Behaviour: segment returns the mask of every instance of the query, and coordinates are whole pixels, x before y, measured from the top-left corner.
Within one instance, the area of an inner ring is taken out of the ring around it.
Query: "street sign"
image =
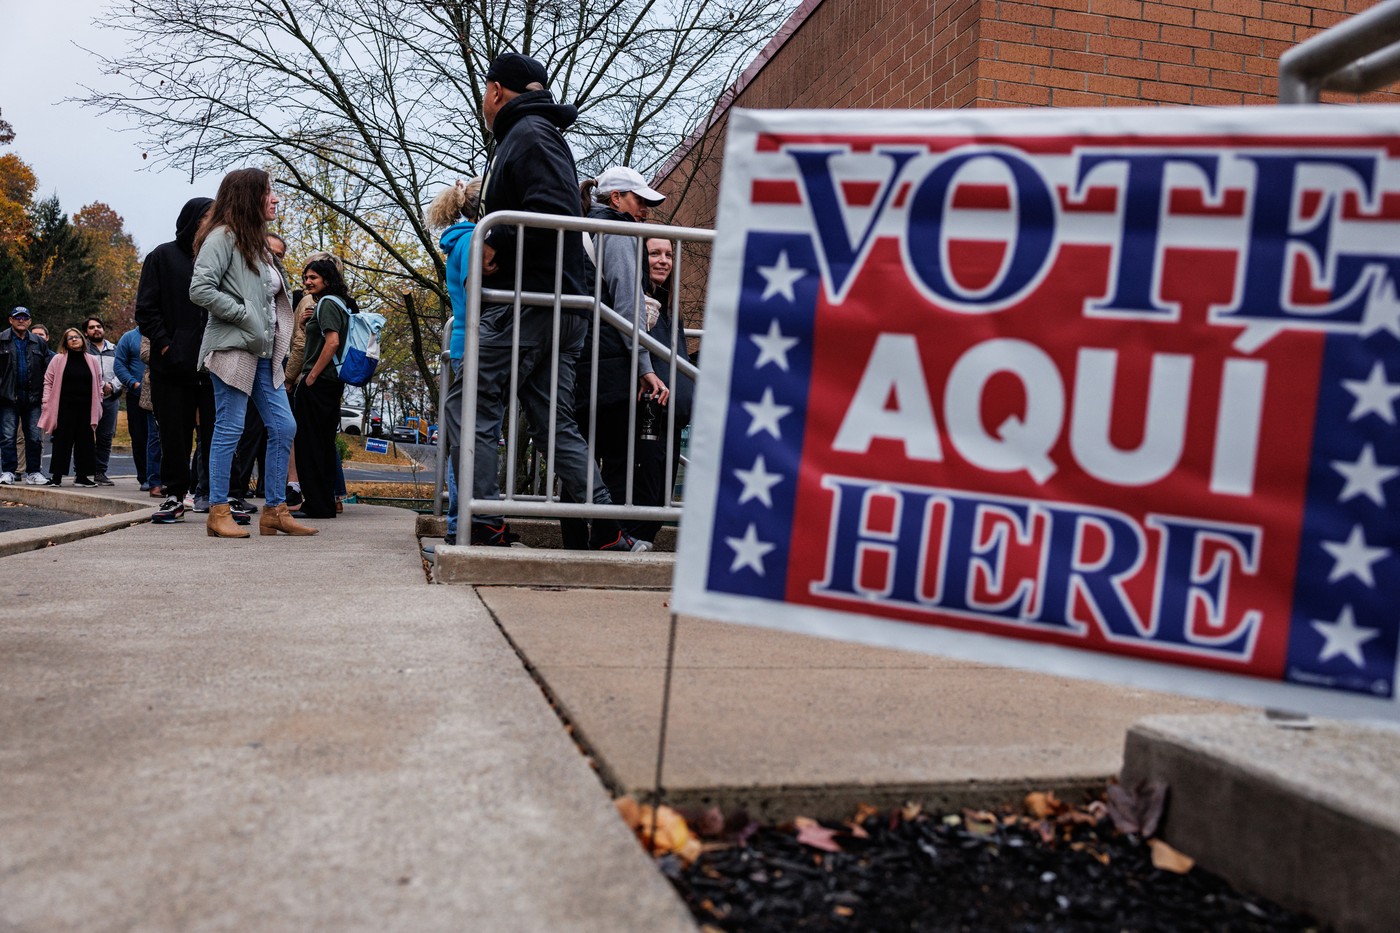
[[[731,118],[709,291],[704,355],[673,606],[690,614],[1301,711],[1400,719],[1396,693],[1400,548],[1400,112],[1394,107],[878,112],[737,111]]]

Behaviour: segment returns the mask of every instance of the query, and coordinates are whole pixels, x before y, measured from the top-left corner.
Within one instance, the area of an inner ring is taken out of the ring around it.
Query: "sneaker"
[[[299,507],[303,501],[303,497],[299,486],[287,485],[285,495],[285,500],[289,509],[294,509]]]
[[[500,526],[492,526],[485,523],[472,522],[470,544],[476,546],[489,546],[508,547],[520,540],[520,536],[510,532],[508,523],[504,523]]]
[[[192,511],[196,513],[204,514],[209,512],[209,500],[207,496],[195,496],[193,499]]]
[[[631,549],[632,552],[637,553],[645,552],[654,550],[654,542],[639,539],[635,539]]]
[[[637,549],[638,540],[623,531],[619,530],[615,539],[610,542],[603,544],[594,546],[593,550],[606,551],[632,552]]]
[[[15,476],[12,472],[6,471],[4,472],[0,472],[0,485],[9,485],[14,484]]]
[[[247,525],[251,519],[251,515],[256,509],[249,510],[241,499],[231,498],[227,501],[230,508],[230,515],[236,524],[241,525]]]
[[[186,511],[183,501],[174,497],[169,497],[162,503],[160,507],[152,516],[151,523],[162,524],[174,523],[182,520]]]
[[[93,479],[86,477],[77,477],[74,481],[74,486],[89,488],[95,488],[98,484]]]
[[[49,479],[39,472],[28,473],[24,478],[24,483],[29,485],[44,486],[50,484]]]
[[[113,486],[116,484],[109,479],[105,473],[100,473],[95,476],[95,484],[103,486]]]
[[[254,514],[258,512],[258,507],[251,504],[241,497],[229,497],[228,503],[233,511],[242,512],[249,514]]]

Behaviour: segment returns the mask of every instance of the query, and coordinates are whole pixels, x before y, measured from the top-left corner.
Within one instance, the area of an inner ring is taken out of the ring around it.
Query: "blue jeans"
[[[295,431],[295,424],[282,379],[272,379],[271,360],[259,359],[251,397],[263,419],[268,431],[265,460],[267,472],[264,484],[266,507],[273,508],[285,501],[287,467]],[[215,421],[209,461],[209,500],[212,506],[227,503],[233,455],[243,431],[249,396],[223,382],[217,375],[212,375],[215,400]]]
[[[38,424],[41,412],[41,404],[19,406],[6,402],[0,402],[0,471],[14,473],[18,464],[18,434],[22,427],[25,446],[26,468],[29,473],[41,473],[42,443]]]
[[[109,465],[119,406],[120,394],[102,400],[102,406],[100,418],[96,427],[96,465],[98,475],[105,475]]]
[[[146,464],[148,485],[152,487],[158,487],[163,485],[161,479],[161,442],[157,420],[153,412],[144,412],[147,422],[147,443]]]

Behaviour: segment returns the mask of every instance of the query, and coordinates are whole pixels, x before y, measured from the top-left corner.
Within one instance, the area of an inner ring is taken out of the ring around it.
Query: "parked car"
[[[381,437],[384,433],[382,415],[376,411],[369,411],[367,419],[367,434],[372,437]]]
[[[391,430],[391,439],[397,442],[410,443],[420,443],[420,437],[415,426],[401,423],[394,426]]]
[[[342,407],[339,427],[339,431],[349,435],[357,436],[364,433],[364,414],[362,410],[346,407]]]

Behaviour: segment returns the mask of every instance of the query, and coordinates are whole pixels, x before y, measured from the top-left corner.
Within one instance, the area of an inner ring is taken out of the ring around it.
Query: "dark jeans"
[[[190,469],[192,438],[198,428],[198,454],[205,473],[215,417],[215,409],[212,385],[206,376],[187,383],[158,377],[151,382],[152,398],[159,429],[162,453],[163,485],[168,496],[182,498],[193,488]]]
[[[50,469],[52,479],[57,480],[67,473],[70,463],[70,456],[74,461],[75,477],[93,478],[96,469],[94,430],[89,422],[89,410],[68,412],[60,407],[53,436]]]
[[[101,415],[96,428],[96,459],[97,473],[105,475],[109,465],[120,400],[120,395],[103,399]]]
[[[497,452],[510,382],[511,348],[514,308],[508,305],[483,307],[480,329],[473,498],[490,500],[500,498]],[[560,319],[558,350],[558,404],[555,413],[555,470],[565,493],[573,501],[590,501],[605,505],[613,501],[602,481],[587,489],[588,451],[573,417],[575,366],[585,340],[587,321],[582,317],[564,312]],[[540,452],[547,451],[551,396],[551,361],[555,354],[552,312],[526,309],[522,312],[519,333],[518,397],[527,432]],[[595,544],[616,537],[618,525],[612,520],[599,519],[592,522]],[[474,514],[473,523],[498,525],[504,520],[502,515]]]
[[[0,402],[0,472],[16,473],[18,466],[18,449],[19,435],[23,435],[26,469],[30,473],[41,473],[42,437],[38,424],[41,413],[41,404],[18,405],[8,402]]]
[[[338,458],[335,437],[338,426],[343,383],[324,372],[313,385],[301,384],[296,389],[293,405],[297,426],[294,441],[298,475],[303,497],[301,512],[311,518],[334,518],[336,514],[336,489]]]

